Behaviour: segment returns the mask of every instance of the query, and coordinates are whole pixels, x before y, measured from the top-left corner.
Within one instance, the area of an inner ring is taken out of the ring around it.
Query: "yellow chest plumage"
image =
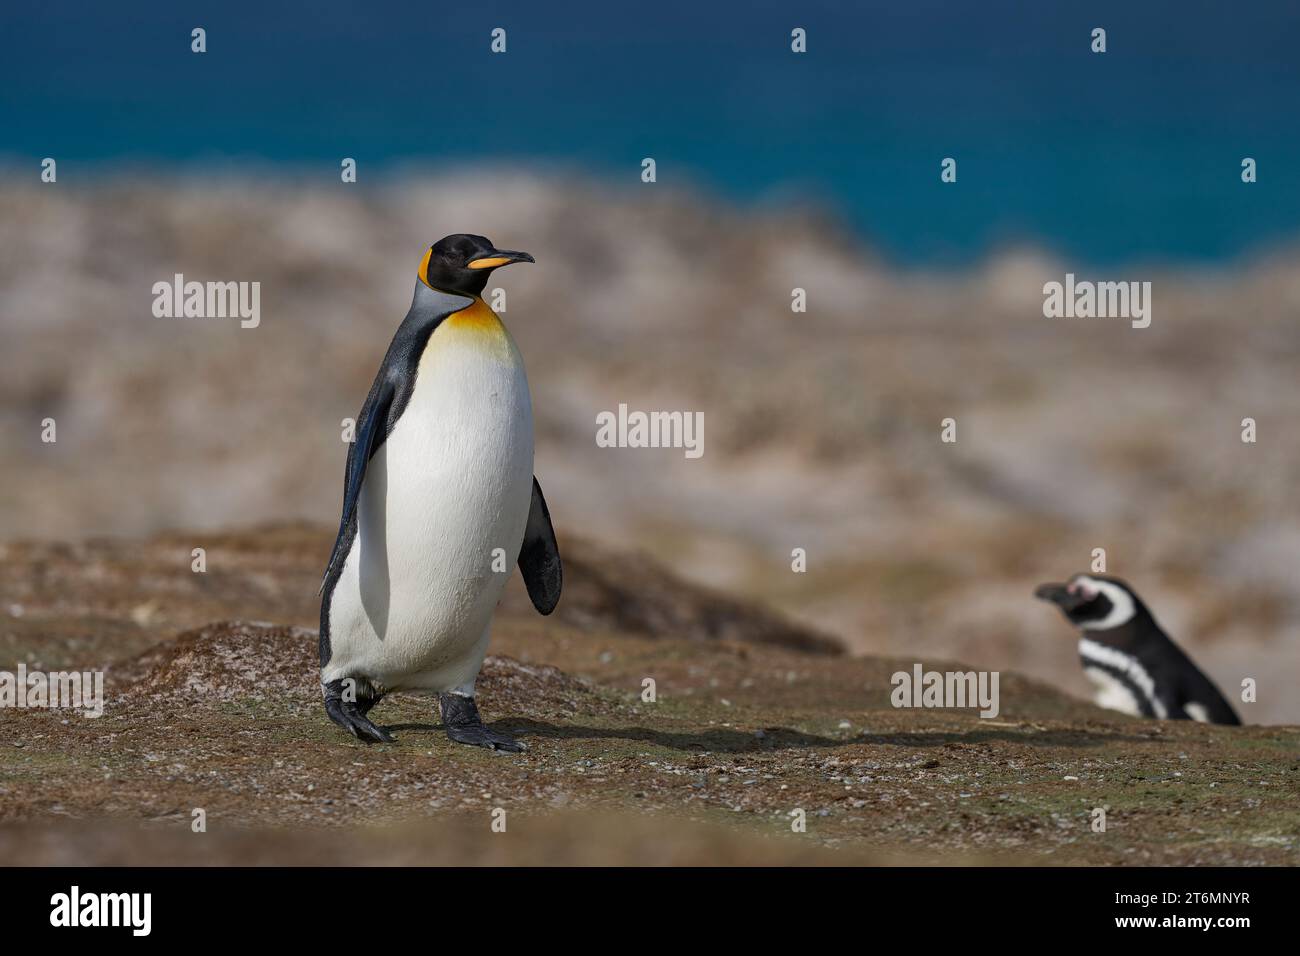
[[[494,335],[504,334],[504,327],[495,312],[480,298],[476,297],[472,305],[449,316],[446,322],[459,331],[468,331],[472,330]]]
[[[468,351],[510,366],[522,366],[522,359],[508,331],[496,313],[479,297],[471,305],[448,316],[435,332],[426,349],[423,365],[430,360],[438,360]]]

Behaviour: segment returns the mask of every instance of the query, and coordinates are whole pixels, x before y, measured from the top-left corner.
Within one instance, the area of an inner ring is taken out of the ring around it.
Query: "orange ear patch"
[[[432,252],[432,246],[425,253],[417,272],[418,277],[424,284],[429,285],[427,272]]]

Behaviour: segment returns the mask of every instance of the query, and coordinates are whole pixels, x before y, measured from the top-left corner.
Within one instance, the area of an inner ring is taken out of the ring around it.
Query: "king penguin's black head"
[[[523,252],[496,249],[490,240],[482,236],[469,234],[454,234],[437,241],[426,253],[418,271],[419,280],[433,289],[467,295],[480,296],[491,272],[497,268],[515,262],[534,262],[533,256]]]
[[[1056,604],[1071,623],[1085,630],[1106,630],[1124,625],[1136,617],[1149,614],[1139,598],[1127,583],[1117,578],[1098,574],[1076,574],[1066,583],[1050,583],[1039,586],[1035,591],[1035,597]]]

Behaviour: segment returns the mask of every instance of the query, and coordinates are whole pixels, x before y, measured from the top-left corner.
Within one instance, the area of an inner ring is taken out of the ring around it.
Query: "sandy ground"
[[[108,666],[106,715],[95,720],[57,711],[7,710],[0,722],[0,858],[13,863],[882,863],[1293,864],[1300,861],[1300,727],[1226,727],[1125,719],[1013,673],[1001,674],[1001,714],[989,721],[968,710],[896,710],[889,705],[890,675],[913,661],[846,656],[824,637],[757,607],[683,582],[646,560],[566,538],[566,605],[550,620],[530,613],[516,578],[500,612],[479,695],[486,721],[518,734],[529,746],[523,755],[501,755],[448,742],[427,699],[400,694],[385,700],[372,715],[399,738],[392,746],[366,746],[344,735],[324,718],[316,685],[315,582],[331,537],[324,528],[292,525],[210,537],[207,573],[190,571],[189,533],[71,545],[29,544],[0,547],[0,646],[4,657],[48,670]],[[1108,808],[1104,834],[1091,827],[1096,807]],[[636,605],[618,596],[650,579]],[[195,809],[204,811],[207,832],[192,832]],[[655,680],[657,700],[642,699],[644,679]],[[806,832],[791,831],[794,812],[803,810]]]

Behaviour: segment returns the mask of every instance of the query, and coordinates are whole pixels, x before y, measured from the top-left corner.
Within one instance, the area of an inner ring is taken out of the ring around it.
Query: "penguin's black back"
[[[1192,719],[1185,709],[1188,703],[1200,704],[1205,710],[1208,721],[1215,724],[1241,725],[1240,718],[1217,687],[1191,660],[1178,646],[1166,638],[1172,653],[1181,658],[1183,665],[1179,670],[1180,677],[1178,685],[1179,709],[1182,715]],[[1175,715],[1171,708],[1171,716]]]
[[[1173,642],[1145,608],[1139,605],[1138,612],[1127,623],[1102,631],[1084,630],[1084,638],[1134,658],[1152,679],[1155,696],[1164,707],[1169,719],[1194,719],[1187,709],[1188,703],[1203,707],[1209,723],[1240,725],[1241,721],[1222,693],[1197,667],[1187,654]],[[1083,662],[1090,667],[1097,665],[1085,657]]]

